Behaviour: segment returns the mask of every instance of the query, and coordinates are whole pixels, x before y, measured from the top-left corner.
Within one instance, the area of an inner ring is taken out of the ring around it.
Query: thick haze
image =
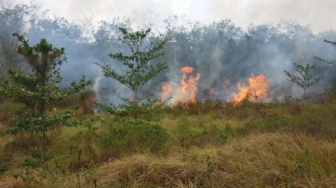
[[[335,9],[336,5],[336,0],[94,0],[60,0],[56,1],[50,0],[34,0],[38,3],[45,9],[49,9],[51,13],[73,20],[87,16],[93,16],[98,20],[105,20],[109,21],[117,17],[131,17],[136,9],[149,9],[163,17],[178,14],[178,15],[185,14],[189,19],[206,23],[226,19],[230,19],[238,26],[245,28],[251,24],[277,23],[282,20],[296,20],[303,25],[309,25],[312,29],[314,33],[332,29],[336,29],[336,13]]]
[[[131,30],[138,30],[135,26],[143,28],[152,28],[153,32],[144,44],[157,41],[164,38],[170,39],[164,48],[165,56],[150,62],[154,64],[160,61],[167,62],[168,68],[147,84],[140,91],[142,95],[151,96],[157,98],[161,96],[161,87],[166,83],[172,84],[174,92],[178,90],[182,76],[180,69],[186,66],[194,67],[193,77],[199,74],[198,86],[195,90],[198,102],[210,99],[225,101],[232,99],[232,94],[237,92],[237,83],[247,85],[247,81],[251,74],[257,75],[264,74],[270,81],[269,99],[276,99],[281,100],[288,96],[301,97],[303,89],[288,81],[284,71],[295,74],[295,67],[293,63],[304,65],[308,64],[315,65],[314,74],[325,77],[322,81],[308,91],[307,94],[312,95],[321,93],[336,83],[335,67],[317,60],[316,57],[335,62],[336,56],[335,46],[325,43],[324,40],[336,41],[336,14],[333,10],[335,2],[329,0],[323,1],[303,0],[291,1],[242,0],[230,1],[221,0],[203,1],[199,0],[191,1],[145,0],[141,1],[129,0],[101,1],[77,0],[58,1],[34,0],[16,0],[17,6],[10,5],[15,1],[7,0],[0,0],[0,31],[0,49],[9,51],[0,55],[0,65],[10,67],[9,62],[16,62],[15,49],[10,47],[13,40],[11,34],[15,32],[25,33],[31,43],[35,44],[42,38],[46,38],[54,47],[65,47],[68,63],[62,65],[61,72],[63,78],[62,86],[69,85],[71,81],[79,79],[84,76],[94,81],[93,89],[98,95],[99,101],[105,103],[120,103],[119,98],[102,88],[117,90],[122,96],[130,96],[130,91],[117,81],[104,77],[100,67],[93,63],[105,64],[111,64],[113,69],[121,72],[126,69],[118,62],[110,58],[107,54],[121,52],[129,54],[129,49],[119,41],[121,34],[118,27],[125,27]],[[42,13],[49,9],[48,16]],[[0,77],[5,72],[0,70]]]

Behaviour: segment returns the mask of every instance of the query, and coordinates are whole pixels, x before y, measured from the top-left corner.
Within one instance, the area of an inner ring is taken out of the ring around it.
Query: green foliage
[[[83,115],[94,114],[94,110],[97,104],[96,103],[96,96],[95,92],[88,90],[86,91],[85,91],[69,95],[68,95],[58,102],[57,107],[57,108],[64,109],[79,109],[76,111],[80,114],[77,115]]]
[[[25,26],[29,22],[26,18],[30,17],[29,14],[35,14],[32,12],[35,12],[37,7],[30,6],[18,4],[14,6],[9,5],[13,2],[5,1],[0,1],[0,26],[1,24],[0,33],[0,82],[1,82],[8,78],[6,73],[8,69],[21,70],[25,68],[23,65],[23,59],[16,51],[16,43],[15,45],[16,40],[11,36],[13,32],[23,31]],[[0,101],[1,103],[1,98]]]
[[[195,130],[195,126],[191,126],[182,122],[176,127],[175,134],[177,138],[179,143],[182,147],[189,148],[193,146],[201,147],[202,148],[208,145],[220,146],[227,142],[228,139],[234,137],[235,135],[233,130],[229,124],[228,124],[223,128],[222,128],[217,125],[213,124],[206,126],[201,126],[200,128],[196,129]]]
[[[0,84],[0,92],[7,96],[11,100],[20,104],[20,107],[17,109],[16,114],[17,122],[15,128],[10,129],[9,132],[16,134],[18,132],[43,133],[43,146],[44,148],[45,133],[57,125],[62,124],[67,126],[74,125],[75,121],[69,111],[61,112],[53,112],[53,109],[58,101],[59,101],[68,93],[76,92],[91,84],[91,81],[86,81],[83,79],[78,82],[73,82],[72,87],[61,90],[58,84],[62,81],[59,70],[62,63],[66,61],[66,57],[64,55],[64,48],[55,48],[44,39],[34,46],[30,46],[28,40],[22,35],[16,33],[12,35],[16,37],[20,43],[17,47],[17,52],[24,57],[26,63],[30,66],[31,70],[30,73],[25,73],[13,70],[8,70],[9,79]]]
[[[168,135],[166,131],[162,126],[155,124],[147,124],[143,123],[139,124],[135,124],[130,122],[126,124],[124,122],[120,125],[114,125],[116,124],[110,125],[108,132],[102,136],[101,144],[102,142],[103,147],[113,152],[115,156],[136,153],[138,152],[143,153],[150,152],[155,154],[159,154],[164,151],[168,139]]]
[[[263,117],[255,117],[250,119],[244,123],[244,125],[234,130],[238,138],[249,134],[258,132],[261,133],[268,133],[272,132],[281,133],[289,133],[287,132],[296,133],[304,133],[307,135],[314,136],[315,138],[319,138],[336,139],[336,129],[334,125],[335,121],[335,114],[334,116],[335,105],[331,105],[326,108],[322,108],[317,106],[305,104],[305,107],[301,104],[298,108],[296,103],[292,105],[289,104],[283,107],[288,110],[285,110],[281,113],[278,113],[270,115],[266,115]],[[290,108],[295,108],[291,110]]]
[[[325,95],[324,95],[329,103],[332,103],[336,101],[336,85],[333,85],[333,86],[325,91]]]
[[[330,60],[326,60],[319,57],[316,57],[315,55],[316,60],[317,58],[318,60],[330,65],[334,67],[336,67],[336,59]],[[325,39],[324,42],[325,42],[334,46],[335,48],[336,46],[336,41],[330,41]]]
[[[41,161],[39,159],[35,158],[26,158],[21,162],[21,166],[34,167],[38,167],[41,163]]]
[[[155,101],[151,100],[147,97],[142,97],[138,95],[138,90],[150,80],[154,78],[163,70],[167,68],[164,62],[153,64],[151,61],[164,55],[162,50],[167,40],[163,39],[156,43],[150,42],[150,45],[145,45],[150,29],[143,31],[130,32],[123,28],[119,28],[123,35],[122,42],[128,46],[130,50],[130,56],[122,52],[109,54],[110,57],[116,60],[123,65],[123,73],[119,73],[119,71],[113,69],[111,65],[107,64],[102,65],[98,64],[102,69],[105,77],[109,77],[114,79],[126,86],[132,91],[133,95],[131,101],[129,98],[121,97],[117,94],[122,100],[125,103],[121,105],[112,105],[108,106],[101,103],[101,107],[105,110],[111,113],[118,113],[118,112],[131,114],[133,117],[135,122],[138,122],[139,116],[142,114],[146,114],[148,109],[154,105]]]
[[[306,90],[317,83],[325,77],[318,77],[311,72],[315,67],[316,66],[311,66],[309,63],[305,66],[294,63],[294,64],[296,68],[296,72],[299,73],[299,76],[296,76],[289,73],[288,71],[284,71],[287,76],[288,76],[288,80],[293,83],[294,83],[303,89],[303,97],[306,97]]]
[[[335,146],[336,131],[335,126],[336,114],[335,103],[313,104],[307,102],[303,103],[299,113],[293,113],[288,111],[293,101],[286,101],[288,103],[259,105],[260,111],[265,112],[263,116],[259,116],[252,104],[245,104],[238,107],[228,106],[212,109],[201,104],[177,113],[171,107],[165,111],[159,125],[142,124],[137,125],[122,118],[115,120],[111,115],[101,114],[85,121],[84,126],[74,127],[64,127],[62,133],[56,137],[51,137],[53,131],[47,132],[50,139],[49,151],[41,153],[42,149],[36,146],[35,142],[40,142],[40,135],[36,134],[31,135],[25,134],[25,139],[17,140],[11,135],[3,135],[0,145],[0,168],[1,182],[11,181],[18,182],[9,185],[23,187],[30,183],[31,187],[78,187],[76,179],[80,173],[80,182],[83,187],[93,187],[93,180],[97,181],[97,187],[134,186],[146,187],[150,186],[167,187],[182,186],[186,187],[192,183],[193,186],[220,187],[224,179],[228,185],[244,187],[247,182],[255,182],[254,185],[261,187],[266,184],[274,188],[281,182],[285,185],[294,185],[294,183],[305,181],[308,176],[311,185],[332,187],[335,183]],[[41,186],[32,183],[35,179],[41,182]],[[248,113],[242,119],[238,113]],[[200,113],[196,114],[187,111],[195,111],[196,107]],[[280,169],[277,173],[268,169]],[[257,172],[262,176],[253,176]],[[6,177],[16,177],[10,180]],[[289,160],[282,160],[286,156]],[[156,116],[156,111],[151,113]],[[17,185],[22,181],[22,186]],[[29,172],[24,171],[29,168]]]

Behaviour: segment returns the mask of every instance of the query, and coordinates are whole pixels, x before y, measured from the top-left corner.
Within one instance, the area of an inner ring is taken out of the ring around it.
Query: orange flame
[[[193,68],[189,66],[184,66],[180,71],[183,75],[181,81],[180,81],[182,93],[184,94],[184,98],[179,102],[190,102],[195,104],[196,102],[196,97],[197,87],[198,81],[200,77],[200,75],[201,74],[197,73],[196,76],[192,76],[191,74],[187,80],[187,75],[193,72],[194,68]]]
[[[246,99],[253,102],[257,102],[261,100],[262,99],[267,98],[268,95],[269,85],[270,82],[268,78],[261,74],[256,76],[255,77],[252,73],[251,76],[248,80],[248,82],[247,86],[242,86],[241,83],[236,84],[239,91],[239,92],[233,96],[233,98],[228,102],[233,102],[234,105],[238,105],[245,99]]]
[[[169,97],[170,93],[173,91],[172,88],[171,84],[167,83],[164,83],[161,88],[162,91],[161,98],[162,101],[166,101]]]
[[[194,68],[189,66],[186,66],[180,69],[181,74],[182,72],[184,77],[187,72],[189,74],[193,72]]]
[[[180,103],[186,103],[190,102],[191,103],[195,103],[197,102],[196,98],[198,81],[200,78],[200,74],[198,73],[195,75],[189,75],[194,71],[194,67],[186,66],[182,68],[181,67],[180,71],[182,74],[182,78],[180,82],[180,86],[179,87],[177,83],[171,82],[173,83],[164,83],[161,88],[162,91],[161,98],[162,101],[166,100],[170,97],[172,97],[171,102],[172,106],[173,105]]]
[[[200,78],[200,73],[197,73],[196,76],[190,75],[188,79],[187,80],[188,74],[189,74],[193,72],[194,68],[189,66],[184,66],[186,67],[181,68],[180,72],[183,74],[181,81],[180,80],[181,88],[180,95],[182,95],[182,99],[181,97],[177,102],[183,103],[188,102],[190,102],[194,104],[198,101],[196,101],[196,96],[198,81]]]

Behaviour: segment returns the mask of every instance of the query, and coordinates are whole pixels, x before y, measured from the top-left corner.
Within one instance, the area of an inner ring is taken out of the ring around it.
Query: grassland
[[[302,101],[288,101],[281,103],[256,104],[247,101],[239,106],[225,105],[215,101],[207,101],[196,105],[168,107],[155,109],[150,115],[158,120],[150,125],[125,125],[125,118],[120,118],[107,114],[94,115],[90,113],[79,115],[84,118],[82,126],[72,127],[66,127],[60,126],[48,133],[48,152],[41,152],[39,145],[41,141],[39,134],[1,135],[0,148],[0,187],[120,187],[336,187],[336,96],[330,96],[317,103]],[[1,130],[6,130],[15,119],[10,109],[13,104],[7,104],[3,102],[0,106],[0,112]]]

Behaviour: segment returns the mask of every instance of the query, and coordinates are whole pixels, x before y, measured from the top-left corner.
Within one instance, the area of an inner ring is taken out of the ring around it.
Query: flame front
[[[161,88],[162,89],[161,100],[162,101],[166,101],[169,97],[169,96],[173,90],[172,91],[172,87],[171,84],[167,83],[164,83]]]
[[[262,74],[255,76],[252,73],[251,76],[248,80],[248,84],[246,86],[242,86],[241,82],[237,84],[237,87],[239,91],[238,93],[233,95],[233,98],[228,102],[233,102],[234,105],[237,105],[241,103],[244,99],[246,99],[253,102],[257,102],[263,99],[267,98],[268,94],[269,86],[270,82],[269,79]]]
[[[198,72],[195,76],[190,74],[194,71],[194,67],[186,66],[180,69],[180,73],[182,73],[182,77],[180,81],[180,86],[176,83],[164,83],[161,88],[162,89],[161,100],[164,101],[171,97],[171,102],[169,102],[173,105],[181,103],[196,103],[197,101],[197,90],[198,80],[200,79],[200,75]]]
[[[193,74],[194,68],[190,66],[186,66],[180,69],[180,73],[183,75],[179,83],[171,81],[166,83],[163,83],[161,87],[162,92],[161,95],[161,101],[169,101],[168,103],[172,105],[190,103],[197,104],[197,98],[198,82],[201,76],[200,73]],[[268,93],[269,89],[270,81],[267,77],[262,74],[255,76],[251,74],[246,85],[239,83],[237,85],[238,91],[237,93],[233,93],[231,99],[227,100],[227,102],[233,103],[234,106],[240,105],[242,101],[246,99],[253,102],[260,102],[268,97]],[[215,87],[208,89],[208,99],[218,98],[224,95],[232,90],[230,86],[231,84],[231,80],[227,78],[223,79],[222,87]]]
[[[183,103],[190,102],[194,104],[197,102],[196,97],[198,81],[200,78],[200,73],[197,73],[196,76],[190,75],[188,79],[188,75],[192,73],[194,69],[195,68],[193,68],[189,66],[184,66],[180,71],[183,75],[181,80],[180,82],[181,86],[180,96],[178,101],[176,102]]]

